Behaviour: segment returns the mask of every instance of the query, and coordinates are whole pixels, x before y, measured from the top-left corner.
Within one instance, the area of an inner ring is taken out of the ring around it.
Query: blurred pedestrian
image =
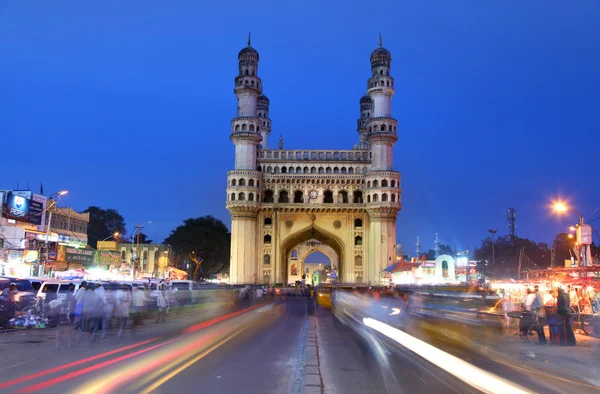
[[[560,345],[563,346],[567,345],[570,346],[576,346],[576,340],[571,323],[571,314],[570,295],[561,288],[556,289],[558,293],[557,306],[557,310],[558,314],[563,318],[559,327],[560,337]]]
[[[143,286],[134,286],[132,290],[133,314],[133,324],[135,328],[135,326],[143,324],[143,316],[144,308],[146,303],[146,299]]]
[[[82,298],[82,302],[83,306],[82,309],[83,331],[87,331],[92,330],[95,324],[97,324],[98,312],[98,305],[96,295],[92,286],[88,286],[84,292]]]
[[[83,330],[83,295],[87,288],[87,281],[82,281],[77,291],[74,296],[75,300],[74,320],[73,327],[74,330]]]
[[[116,292],[115,296],[116,300],[116,311],[115,315],[120,323],[120,327],[119,329],[118,336],[122,336],[127,326],[128,320],[130,316],[131,295],[126,285],[121,285],[120,289]]]
[[[7,288],[3,289],[0,297],[3,304],[4,302],[6,313],[6,321],[7,321],[14,317],[16,306],[15,296],[17,293],[17,286],[15,283],[11,283]]]
[[[166,321],[166,316],[168,307],[168,303],[165,296],[165,289],[166,285],[164,283],[163,285],[159,285],[159,287],[157,293],[157,300],[158,314],[156,323],[158,323]]]

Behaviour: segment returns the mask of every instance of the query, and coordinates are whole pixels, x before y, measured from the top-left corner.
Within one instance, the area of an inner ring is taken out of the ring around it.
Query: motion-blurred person
[[[75,318],[75,314],[76,306],[77,302],[75,296],[75,285],[71,284],[68,289],[66,298],[67,300],[67,308],[68,312],[67,317],[69,322],[73,322]]]
[[[15,296],[18,292],[16,283],[11,283],[8,287],[2,290],[0,297],[1,302],[5,305],[6,315],[5,317],[7,321],[14,317],[16,306]]]
[[[530,287],[526,291],[527,293],[523,299],[522,302],[524,311],[531,312],[531,310],[532,304],[535,298],[535,293],[531,291]]]
[[[115,297],[116,301],[116,305],[115,316],[120,323],[119,328],[118,336],[123,336],[124,330],[126,329],[129,317],[130,317],[131,295],[126,285],[122,285],[116,292]]]
[[[168,307],[168,303],[165,297],[165,289],[166,285],[159,285],[159,287],[157,293],[157,304],[158,310],[157,319],[156,323],[159,324],[158,323],[166,321],[166,316]]]
[[[545,336],[544,327],[547,323],[546,318],[546,309],[543,300],[543,296],[539,290],[539,286],[535,285],[534,290],[535,298],[532,304],[532,313],[536,315],[540,325],[540,329],[538,329],[538,337],[540,345],[547,345],[548,343]]]
[[[571,323],[571,311],[570,298],[569,294],[565,292],[562,288],[558,288],[557,310],[558,314],[563,318],[559,327],[560,339],[560,346],[575,346],[576,344],[576,338],[575,338]]]
[[[87,331],[92,329],[94,324],[97,324],[96,320],[98,316],[98,305],[96,295],[92,286],[88,286],[85,290],[82,297],[82,305],[83,303],[82,312],[82,327],[83,331]]]
[[[74,296],[75,298],[75,303],[74,320],[73,329],[78,330],[83,330],[83,296],[87,288],[87,282],[83,281]]]
[[[134,327],[138,325],[143,325],[143,318],[144,308],[146,304],[146,298],[143,286],[134,286],[132,290],[133,314],[133,323]]]

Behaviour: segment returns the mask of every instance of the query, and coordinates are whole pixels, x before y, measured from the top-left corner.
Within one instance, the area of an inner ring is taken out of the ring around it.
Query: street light
[[[102,242],[108,240],[110,238],[115,237],[113,238],[118,238],[120,234],[119,232],[115,232],[115,233],[109,236],[102,240],[100,241]]]

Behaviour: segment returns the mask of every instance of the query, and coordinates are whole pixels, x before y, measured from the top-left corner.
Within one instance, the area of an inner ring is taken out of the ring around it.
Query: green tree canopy
[[[116,231],[122,236],[126,236],[126,225],[123,217],[116,209],[105,209],[95,206],[90,206],[83,212],[89,212],[90,218],[87,229],[88,241],[88,245],[93,248],[97,248],[97,242],[100,241],[111,238]]]
[[[201,217],[187,219],[175,229],[171,233],[165,242],[171,245],[175,253],[180,253],[186,256],[194,256],[198,261],[202,261],[202,268],[199,272],[199,277],[194,279],[205,278],[225,270],[228,270],[230,257],[230,235],[229,231],[223,222],[209,215]]]

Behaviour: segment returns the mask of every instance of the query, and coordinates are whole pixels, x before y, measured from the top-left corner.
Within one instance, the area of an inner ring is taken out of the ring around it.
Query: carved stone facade
[[[383,276],[381,271],[395,261],[396,227],[396,216],[401,207],[400,174],[393,170],[393,146],[397,138],[397,121],[391,117],[391,98],[394,92],[392,79],[389,75],[391,54],[380,45],[371,55],[371,75],[367,87],[367,94],[360,99],[360,118],[358,122],[359,141],[352,150],[285,150],[281,139],[277,150],[268,149],[267,143],[271,128],[269,113],[269,101],[262,93],[263,84],[258,75],[258,53],[249,44],[239,53],[240,71],[234,90],[238,98],[238,116],[232,120],[231,140],[235,145],[235,169],[228,172],[226,205],[232,214],[230,278],[232,284],[292,283],[299,277],[292,272],[291,254],[293,250],[301,251],[308,240],[319,240],[319,247],[338,267],[339,282],[381,284]],[[302,271],[303,257],[294,270]]]

